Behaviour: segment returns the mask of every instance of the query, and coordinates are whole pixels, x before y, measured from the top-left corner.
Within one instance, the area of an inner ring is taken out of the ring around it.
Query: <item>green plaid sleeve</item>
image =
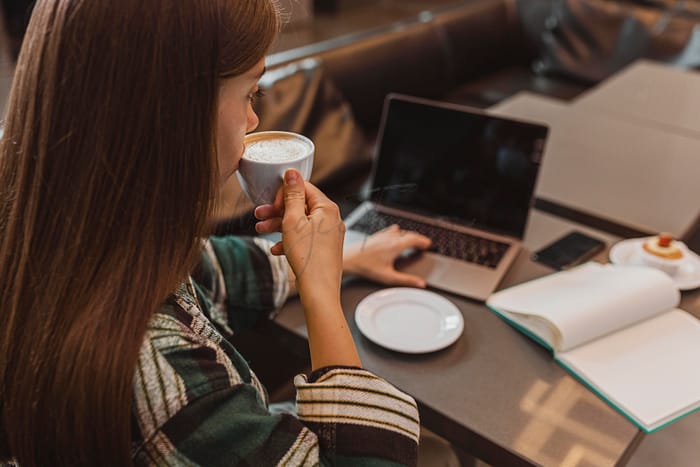
[[[244,237],[227,236],[225,237],[210,237],[205,244],[201,263],[193,277],[204,313],[222,329],[229,334],[251,326],[277,308],[286,300],[289,290],[287,261],[285,257],[272,255],[269,251],[271,243],[263,239]]]

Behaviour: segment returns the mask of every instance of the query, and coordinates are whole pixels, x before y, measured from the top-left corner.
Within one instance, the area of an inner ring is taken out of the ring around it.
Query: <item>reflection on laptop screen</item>
[[[531,203],[547,130],[544,126],[503,119],[467,109],[436,106],[392,97],[385,110],[383,131],[380,136],[372,193],[372,200],[383,204],[442,217],[457,222],[522,238]]]

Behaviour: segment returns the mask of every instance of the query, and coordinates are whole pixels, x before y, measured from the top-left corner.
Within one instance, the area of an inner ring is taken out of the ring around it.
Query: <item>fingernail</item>
[[[288,184],[294,184],[298,182],[298,176],[296,171],[292,169],[288,169],[285,173],[285,182]]]

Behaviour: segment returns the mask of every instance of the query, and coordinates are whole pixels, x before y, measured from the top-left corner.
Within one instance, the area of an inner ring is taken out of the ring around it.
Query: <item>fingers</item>
[[[376,233],[377,234],[391,234],[398,235],[399,239],[399,246],[403,249],[413,248],[426,249],[430,247],[432,240],[428,237],[413,231],[403,230],[396,224],[392,224]]]
[[[322,211],[340,218],[340,212],[338,206],[334,203],[320,190],[312,184],[308,182],[304,182],[299,172],[294,169],[289,169],[285,172],[284,193],[284,204],[283,225],[298,222],[302,217],[307,215],[307,205],[308,207],[308,215],[312,216],[314,211]]]
[[[256,219],[261,220],[255,224],[255,231],[260,234],[265,234],[275,232],[281,232],[284,218],[291,219],[297,219],[301,216],[306,216],[306,199],[304,191],[304,182],[297,170],[290,169],[285,172],[283,185],[278,191],[272,204],[266,204],[258,206],[254,211],[254,215]],[[289,217],[285,214],[289,212]]]
[[[282,218],[278,217],[274,217],[276,218],[267,219],[256,223],[255,229],[258,234],[266,234],[276,232],[281,232],[282,222]]]
[[[425,280],[417,276],[416,276],[398,271],[394,270],[390,273],[390,276],[386,278],[386,282],[390,285],[399,286],[408,286],[420,288],[425,288],[426,284]]]
[[[412,248],[425,249],[429,248],[432,242],[430,238],[418,233],[410,231],[402,231],[400,242],[403,249]]]
[[[398,224],[393,224],[389,226],[384,228],[377,232],[377,233],[386,232],[390,232],[399,231],[399,227]]]
[[[255,218],[261,221],[255,224],[255,229],[258,234],[266,234],[274,232],[280,232],[281,230],[283,212],[275,206],[271,204],[265,204],[257,207],[254,212]]]
[[[278,242],[270,248],[271,253],[274,255],[279,256],[284,255],[284,253],[283,242]]]
[[[337,209],[337,205],[330,200],[322,191],[312,184],[307,182],[305,183],[306,193],[306,197],[307,203],[309,207],[309,211],[312,211],[316,209],[333,207],[333,208]]]
[[[283,213],[283,209],[278,207],[273,204],[265,204],[259,206],[255,208],[254,213],[255,218],[259,220],[264,220],[275,217],[281,217]]]

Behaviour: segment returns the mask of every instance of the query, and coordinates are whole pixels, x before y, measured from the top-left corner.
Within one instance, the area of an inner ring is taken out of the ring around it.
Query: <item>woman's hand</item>
[[[360,367],[361,363],[340,304],[340,285],[342,273],[342,252],[345,229],[337,206],[312,184],[304,182],[298,171],[291,169],[285,172],[283,189],[279,191],[273,204],[260,206],[255,211],[256,217],[261,220],[255,227],[260,234],[281,231],[283,240],[272,247],[272,253],[285,255],[296,277],[296,283],[305,314],[312,365],[313,369],[337,365]]]
[[[259,233],[282,232],[282,241],[274,245],[271,250],[273,254],[285,254],[295,275],[297,288],[304,299],[304,289],[309,289],[334,291],[336,296],[339,292],[342,273],[342,252],[345,229],[337,205],[328,199],[320,190],[310,183],[304,182],[298,171],[291,169],[285,173],[283,189],[279,191],[273,204],[260,206],[255,211],[255,216],[261,221],[257,223],[256,229]]]
[[[424,288],[426,284],[423,278],[397,271],[394,266],[394,261],[406,249],[426,250],[432,242],[429,238],[414,232],[400,230],[397,225],[393,225],[370,236],[366,240],[357,242],[348,246],[344,254],[344,271],[351,274],[355,274],[386,285],[400,285]]]
[[[407,249],[425,250],[432,244],[429,238],[414,232],[400,230],[398,226],[393,225],[368,237],[366,240],[349,245],[346,249],[342,258],[342,268],[345,273],[356,275],[387,285],[399,285],[425,288],[425,281],[419,277],[397,271],[393,263],[401,253]],[[283,231],[283,214],[286,210],[281,191],[272,205],[259,206],[255,211],[255,217],[261,221],[256,224],[256,230],[259,234]],[[273,253],[278,254],[286,253],[286,245],[296,241],[318,242],[318,232],[311,231],[308,237],[293,231],[287,231],[287,238],[283,232],[283,242],[273,247]],[[311,191],[310,196],[322,198],[321,204],[333,205],[334,210],[338,208],[315,187],[308,182],[304,185]],[[303,261],[294,260],[288,256],[294,273],[298,276],[304,269]],[[338,216],[337,220],[311,221],[323,223],[322,232],[329,226],[337,222],[338,229],[343,228]],[[298,255],[311,248],[310,244],[304,246],[300,245],[293,254]],[[293,240],[294,235],[302,237],[302,240]]]

